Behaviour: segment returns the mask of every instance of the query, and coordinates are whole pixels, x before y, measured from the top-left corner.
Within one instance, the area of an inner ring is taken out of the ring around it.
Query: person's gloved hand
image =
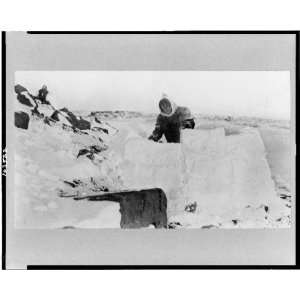
[[[152,135],[148,137],[148,140],[152,140],[154,142],[162,143],[161,139],[160,141],[156,141],[153,137]]]
[[[187,119],[189,120],[184,120],[182,123],[182,129],[186,129],[186,128],[190,129],[194,129],[195,125],[195,121],[192,119]]]

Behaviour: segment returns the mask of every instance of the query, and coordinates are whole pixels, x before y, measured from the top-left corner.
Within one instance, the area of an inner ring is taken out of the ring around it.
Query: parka
[[[188,128],[194,129],[195,124],[194,119],[191,114],[190,110],[186,107],[178,106],[172,101],[165,97],[161,99],[159,104],[160,112],[156,120],[155,128],[151,135],[150,135],[149,139],[155,141],[159,141],[163,135],[164,135],[168,143],[180,143],[180,135],[181,129]],[[167,107],[168,113],[163,107]]]

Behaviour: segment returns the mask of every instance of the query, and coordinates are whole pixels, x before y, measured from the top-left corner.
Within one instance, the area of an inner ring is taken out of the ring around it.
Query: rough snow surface
[[[110,171],[109,167],[106,162],[100,165],[97,159],[93,162],[85,157],[77,157],[78,151],[87,145],[100,143],[94,136],[80,135],[63,130],[58,126],[51,127],[39,121],[31,120],[31,126],[28,130],[16,129],[15,178],[15,223],[17,228],[61,228],[67,226],[82,227],[116,227],[120,219],[120,214],[115,203],[96,202],[98,203],[75,201],[71,198],[61,198],[58,193],[62,190],[71,194],[75,191],[63,181],[71,182],[75,179],[83,181],[82,191],[88,190],[104,184],[108,188],[116,187],[116,182],[113,176],[106,178]]]

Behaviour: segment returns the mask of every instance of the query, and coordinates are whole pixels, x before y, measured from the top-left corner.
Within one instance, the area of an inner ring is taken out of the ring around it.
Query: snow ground
[[[15,211],[16,227],[21,228],[61,228],[66,226],[77,227],[88,227],[88,220],[91,220],[91,227],[116,227],[116,220],[120,220],[120,213],[115,209],[116,203],[104,202],[99,203],[75,201],[71,198],[63,198],[58,195],[62,191],[70,193],[75,192],[64,181],[72,182],[74,179],[82,181],[82,192],[104,185],[111,188],[116,186],[116,179],[112,176],[104,178],[103,173],[109,176],[109,167],[105,161],[99,167],[101,156],[94,162],[84,156],[77,157],[78,151],[87,145],[100,143],[95,137],[88,135],[78,135],[56,126],[51,127],[37,120],[31,122],[29,130],[25,130],[16,128],[15,179]],[[106,219],[106,223],[103,223],[102,213],[104,209],[109,212],[110,220]]]
[[[15,167],[16,171],[15,207],[17,228],[115,228],[120,226],[120,216],[118,204],[109,202],[97,202],[75,201],[71,198],[63,198],[58,195],[62,191],[71,193],[75,191],[88,192],[97,187],[104,186],[111,190],[121,190],[126,188],[163,187],[168,197],[168,216],[170,222],[180,223],[179,228],[199,227],[206,228],[250,228],[285,227],[290,225],[291,208],[286,206],[286,202],[278,197],[273,179],[280,176],[287,190],[289,186],[288,143],[285,138],[289,133],[288,129],[271,128],[264,126],[256,128],[223,122],[198,121],[198,130],[183,130],[183,144],[155,143],[146,139],[153,129],[155,119],[146,117],[126,118],[106,120],[108,125],[118,129],[117,133],[111,134],[80,135],[63,130],[55,125],[51,127],[36,120],[31,123],[28,131],[16,128],[17,139]],[[108,150],[95,155],[94,162],[83,156],[77,157],[78,151],[86,146],[99,143],[98,135],[108,144]],[[85,183],[75,189],[66,185],[65,181],[71,181],[75,179]],[[193,213],[186,210],[187,206],[196,203],[196,209]]]

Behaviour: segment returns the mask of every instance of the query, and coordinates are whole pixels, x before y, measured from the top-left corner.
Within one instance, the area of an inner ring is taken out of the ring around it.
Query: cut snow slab
[[[182,149],[180,144],[161,144],[140,138],[134,138],[128,140],[125,146],[123,161],[121,165],[121,172],[124,185],[129,189],[150,188],[159,188],[163,189],[167,196],[169,206],[182,185],[183,173],[184,170]]]

